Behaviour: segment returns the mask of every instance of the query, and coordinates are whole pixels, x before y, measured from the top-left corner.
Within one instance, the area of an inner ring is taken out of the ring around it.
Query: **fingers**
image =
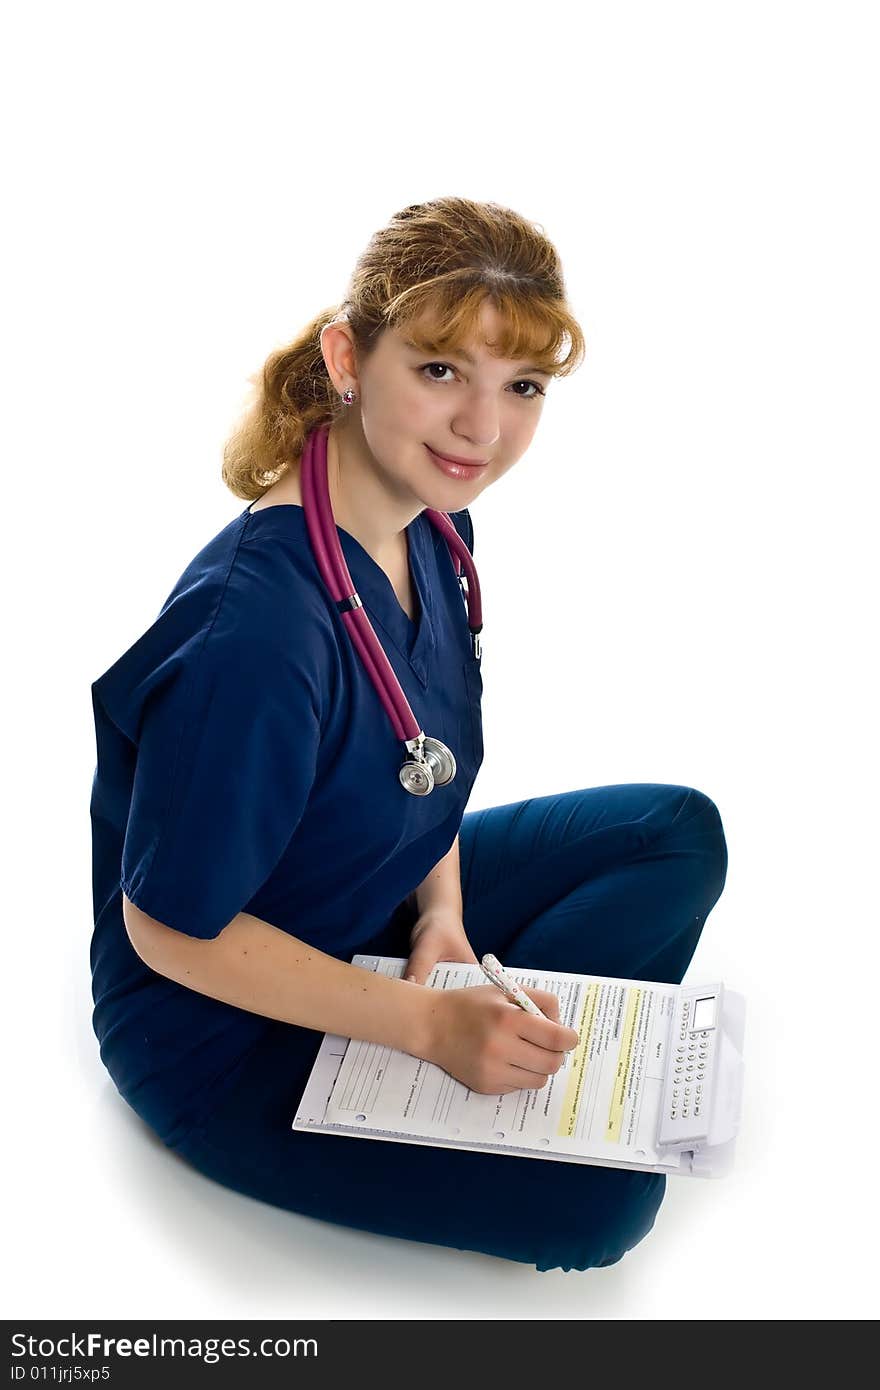
[[[559,1005],[558,996],[551,992],[541,989],[523,987],[523,992],[528,995],[547,1017],[556,1023],[559,1019]]]
[[[404,979],[420,984],[424,984],[436,964],[436,959],[432,951],[428,947],[420,948],[417,944],[409,958],[404,970]]]
[[[517,1022],[517,1032],[520,1038],[529,1043],[550,1051],[563,1053],[577,1046],[580,1039],[577,1031],[559,1023],[555,1020],[540,1020],[520,1010],[521,1017]]]
[[[565,1062],[565,1051],[549,1049],[542,1045],[537,1045],[519,1037],[514,1061],[512,1057],[509,1065],[535,1073],[547,1074],[557,1072]]]
[[[549,1076],[547,1072],[536,1072],[511,1066],[509,1074],[510,1084],[510,1090],[541,1089],[549,1082]]]
[[[559,1005],[558,996],[552,992],[536,988],[523,991],[528,994],[538,1006],[549,1021],[564,1029],[565,1036],[554,1037],[550,1039],[544,1038],[543,1045],[570,1051],[580,1041],[580,1037],[576,1030],[560,1024]],[[542,1042],[541,1037],[533,1037],[533,1041]]]

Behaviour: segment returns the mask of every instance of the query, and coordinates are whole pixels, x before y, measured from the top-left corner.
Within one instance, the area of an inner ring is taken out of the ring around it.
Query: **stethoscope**
[[[457,767],[452,751],[438,739],[424,735],[369,620],[354,586],[344,557],[332,511],[327,474],[327,440],[330,426],[325,423],[312,429],[306,437],[301,465],[301,487],[306,524],[318,568],[398,737],[405,743],[407,757],[399,770],[399,780],[406,791],[419,796],[428,795],[436,785],[446,785],[454,779]],[[426,507],[425,513],[446,541],[460,588],[465,598],[474,659],[480,657],[480,634],[483,625],[479,582],[470,551],[446,513]]]

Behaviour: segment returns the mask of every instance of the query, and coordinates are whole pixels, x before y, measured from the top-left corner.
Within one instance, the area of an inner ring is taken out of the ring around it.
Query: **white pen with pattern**
[[[502,966],[494,954],[485,954],[481,961],[481,968],[489,980],[503,991],[508,998],[526,1012],[541,1017],[547,1017],[524,991],[516,981]]]

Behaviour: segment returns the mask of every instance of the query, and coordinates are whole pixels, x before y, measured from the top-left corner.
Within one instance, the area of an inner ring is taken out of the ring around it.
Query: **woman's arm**
[[[183,985],[233,1005],[281,1021],[392,1047],[440,1066],[461,1083],[480,1093],[498,1094],[528,1086],[542,1087],[563,1062],[563,1049],[577,1045],[578,1033],[558,1024],[558,1002],[552,992],[530,989],[526,991],[548,1016],[535,1019],[511,1004],[493,984],[436,991],[401,979],[380,975],[341,961],[247,913],[239,913],[214,939],[193,938],[167,927],[138,910],[123,896],[125,923],[135,949],[149,967]]]
[[[448,853],[434,867],[415,891],[416,906],[420,916],[440,908],[445,913],[450,913],[460,920],[463,914],[463,905],[460,872],[460,858],[459,835],[457,834]]]
[[[161,923],[138,909],[123,893],[123,913],[127,932],[137,954],[154,971],[187,987],[247,1011],[292,1024],[388,1046],[423,1058],[428,1047],[433,1004],[430,991],[403,980],[384,976],[340,960],[250,914],[241,912],[213,939],[192,938]]]

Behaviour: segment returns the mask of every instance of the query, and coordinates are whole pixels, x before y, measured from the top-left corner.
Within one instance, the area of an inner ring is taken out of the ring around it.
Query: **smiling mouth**
[[[485,467],[489,460],[472,460],[443,454],[426,444],[426,446],[435,457],[439,458],[448,463],[470,468],[475,468]]]

